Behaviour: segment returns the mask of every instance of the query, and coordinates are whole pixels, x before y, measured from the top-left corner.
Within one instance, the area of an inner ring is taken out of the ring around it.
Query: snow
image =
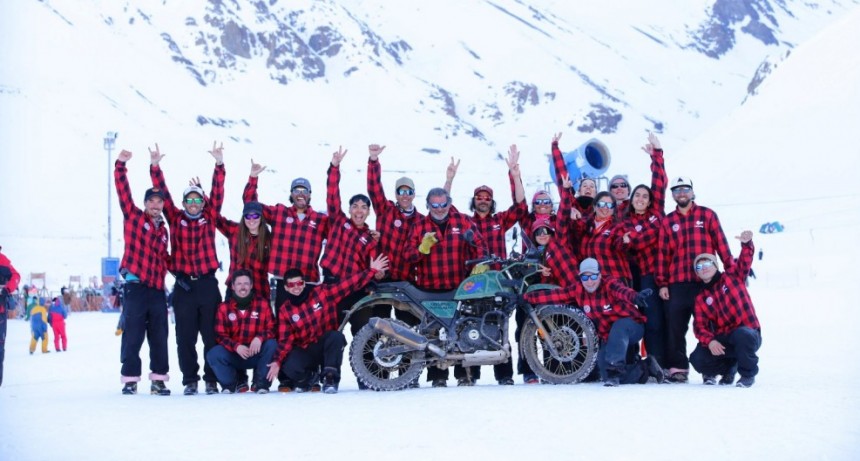
[[[678,150],[664,140],[668,173],[693,176],[699,203],[717,210],[728,237],[777,219],[787,225],[784,233],[753,237],[765,258],[753,264],[758,277],[749,287],[764,331],[756,386],[748,389],[703,386],[694,372],[688,385],[634,385],[608,389],[596,384],[496,386],[489,366],[475,388],[422,389],[388,393],[359,391],[347,363],[340,394],[302,394],[182,396],[175,349],[170,349],[171,397],[150,396],[143,381],[140,396],[120,396],[119,339],[113,335],[117,315],[97,313],[74,314],[68,319],[69,352],[28,355],[29,328],[22,320],[9,320],[3,385],[0,389],[0,460],[68,460],[237,459],[282,457],[288,459],[435,459],[457,457],[477,459],[698,459],[854,460],[860,458],[860,346],[856,307],[856,282],[860,277],[860,209],[857,205],[859,95],[857,87],[860,52],[860,9],[855,9],[813,39],[800,44],[748,102]],[[22,118],[3,118],[4,130],[31,130],[30,144],[0,139],[0,161],[10,171],[20,171],[31,162],[57,162],[68,172],[96,171],[92,178],[104,178],[104,152],[95,151],[93,161],[74,160],[67,152],[101,143],[97,125],[113,126],[102,111],[88,119],[68,118],[65,125],[51,127],[51,137],[38,124],[38,110],[59,94],[24,90],[24,98],[9,98],[3,113],[21,113]],[[4,253],[20,268],[60,258],[73,268],[101,247],[90,244],[92,207],[71,201],[16,199],[51,215],[26,214],[15,232],[2,223]],[[136,145],[131,188],[142,193],[146,182],[146,145],[168,122],[141,114],[123,120],[120,145]],[[344,179],[344,194],[362,189],[365,156],[358,148],[344,161],[357,172],[354,180]],[[171,186],[210,169],[203,145],[195,149],[205,167],[167,172]],[[436,158],[410,168],[441,179],[447,158]],[[74,183],[88,197],[103,197],[103,179]],[[309,159],[301,171],[315,171],[312,182],[321,186],[326,159]],[[278,198],[286,196],[272,176],[263,178],[262,195]],[[246,165],[230,166],[229,186],[240,191]],[[466,176],[455,183],[455,189],[468,191],[479,178]],[[179,136],[173,135],[174,145],[164,162],[183,155]],[[43,230],[59,221],[68,225],[63,235]],[[382,176],[386,184],[401,174],[387,166]],[[8,153],[34,151],[28,161]],[[382,165],[395,164],[390,146]]]

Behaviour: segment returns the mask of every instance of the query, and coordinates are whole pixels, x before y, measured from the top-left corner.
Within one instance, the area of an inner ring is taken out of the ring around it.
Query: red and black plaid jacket
[[[629,232],[630,243],[627,247],[631,253],[634,261],[641,271],[642,276],[655,274],[657,265],[658,241],[659,234],[662,221],[662,216],[647,212],[644,214],[631,213],[622,223],[622,233]]]
[[[555,284],[561,286],[567,286],[576,282],[578,262],[575,254],[570,244],[571,224],[570,213],[572,198],[571,194],[564,194],[559,208],[557,224],[554,234],[549,243],[543,250],[542,263],[551,269],[550,277],[541,276],[541,282]]]
[[[127,168],[124,162],[117,160],[115,164],[114,177],[119,200],[124,219],[124,250],[121,263],[121,269],[139,278],[141,283],[160,290],[164,290],[164,282],[168,267],[168,248],[169,234],[164,222],[160,221],[156,223],[147,217],[144,211],[135,206],[127,177]]]
[[[668,178],[666,174],[662,149],[656,149],[651,151],[651,164],[650,166],[652,174],[651,189],[651,210],[653,214],[661,217],[665,215],[665,208],[666,192],[668,184]]]
[[[327,202],[329,225],[329,230],[324,253],[320,262],[321,267],[337,277],[344,277],[368,269],[371,258],[377,255],[377,242],[372,238],[368,225],[357,228],[342,210],[342,206],[339,187],[340,175],[340,169],[330,164],[327,179]]]
[[[471,217],[476,227],[483,237],[488,249],[491,254],[504,258],[507,254],[506,247],[506,240],[505,236],[506,232],[528,214],[528,207],[524,200],[520,202],[515,202],[506,210],[502,211],[482,217],[475,213]],[[513,194],[515,194],[515,184],[513,178],[509,172],[509,177],[511,184]],[[498,269],[498,267],[493,267],[493,269]]]
[[[163,189],[165,195],[164,211],[171,229],[171,256],[169,267],[170,271],[196,276],[207,274],[213,272],[219,268],[215,244],[216,221],[221,209],[224,198],[225,167],[223,163],[214,167],[211,191],[200,217],[193,219],[188,217],[182,208],[176,206],[168,189],[162,171],[158,165],[150,165],[150,174],[153,186]]]
[[[704,253],[716,254],[722,261],[727,272],[733,264],[732,254],[716,213],[709,209],[698,205],[694,202],[687,214],[683,215],[676,210],[670,213],[663,219],[658,242],[656,283],[660,287],[665,287],[672,283],[699,282],[694,269],[694,258],[698,255]]]
[[[596,221],[593,216],[583,223],[581,219],[574,222],[575,231],[580,239],[579,255],[580,259],[594,258],[599,262],[601,275],[625,279],[630,282],[632,276],[625,252],[627,246],[623,243],[624,227],[613,217],[599,229],[596,225]]]
[[[728,335],[736,329],[743,326],[755,329],[760,331],[761,327],[745,284],[753,260],[754,246],[751,241],[742,245],[742,250],[738,259],[731,269],[723,273],[718,273],[696,297],[694,307],[694,333],[701,345],[706,346],[717,336]]]
[[[256,252],[258,237],[251,234],[245,242],[239,242],[239,223],[230,220],[219,214],[216,221],[216,227],[228,240],[230,255],[230,265],[226,285],[230,286],[236,270],[243,269],[250,270],[253,276],[253,288],[255,293],[266,299],[270,299],[270,288],[268,280],[268,250],[262,260],[257,259]],[[246,256],[244,261],[239,261],[238,249],[241,245],[247,248]]]
[[[287,207],[281,203],[273,206],[263,205],[263,216],[272,225],[272,238],[268,272],[278,277],[282,277],[285,272],[292,268],[300,269],[308,282],[319,282],[319,277],[318,263],[322,249],[322,243],[328,233],[329,223],[327,216],[317,212],[309,207],[306,211],[304,219],[300,219],[294,206]],[[243,202],[257,201],[257,190],[258,178],[250,177],[243,193]]]
[[[410,231],[410,242],[404,249],[404,255],[407,261],[416,263],[417,269],[417,276],[416,285],[422,289],[443,290],[451,290],[456,288],[470,272],[464,261],[482,256],[485,245],[483,237],[469,218],[451,208],[448,216],[447,225],[444,231],[428,216],[418,222]],[[423,237],[428,232],[434,232],[438,241],[431,249],[428,255],[421,254],[418,249]],[[469,228],[473,230],[475,246],[470,245],[462,237]]]
[[[259,295],[255,295],[249,307],[243,310],[238,308],[234,299],[221,303],[216,311],[215,326],[214,325],[216,342],[231,352],[235,352],[237,346],[242,345],[248,346],[255,337],[264,342],[275,337],[273,315],[268,301]]]
[[[552,290],[542,290],[528,293],[524,296],[525,300],[533,305],[544,304],[571,304],[581,307],[588,317],[593,321],[602,340],[606,341],[613,323],[621,318],[631,318],[638,323],[645,323],[646,318],[633,303],[637,294],[635,290],[627,287],[620,281],[614,278],[604,276],[598,289],[593,293],[588,293],[579,282],[573,284],[563,288]]]
[[[386,199],[381,180],[381,166],[378,160],[374,161],[369,159],[367,173],[367,187],[376,217],[376,228],[380,233],[378,247],[389,259],[388,277],[396,281],[400,280],[414,282],[416,270],[415,265],[406,261],[403,256],[403,249],[408,243],[410,230],[416,222],[425,218],[416,208],[410,215],[404,214],[396,203]]]
[[[356,272],[334,284],[323,284],[312,288],[306,300],[298,306],[292,305],[289,300],[280,306],[278,310],[278,345],[275,355],[275,361],[281,364],[294,347],[306,348],[321,338],[327,332],[339,329],[337,306],[342,299],[353,292],[359,287],[367,285],[371,280],[376,272],[373,268],[362,272]]]

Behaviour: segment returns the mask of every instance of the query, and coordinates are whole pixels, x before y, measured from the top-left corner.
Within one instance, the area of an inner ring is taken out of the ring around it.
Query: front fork
[[[542,322],[538,317],[536,309],[528,303],[522,303],[520,306],[526,313],[529,318],[533,321],[536,326],[539,337],[543,342],[546,349],[550,352],[553,357],[558,357],[559,353],[555,348],[553,343],[550,339],[550,333],[544,326]]]

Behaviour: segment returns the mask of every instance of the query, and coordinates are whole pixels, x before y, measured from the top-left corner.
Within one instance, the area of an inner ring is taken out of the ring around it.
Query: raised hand
[[[451,161],[447,168],[446,173],[446,178],[448,181],[452,181],[456,175],[460,162],[460,160],[455,161],[454,157],[452,155]]]
[[[133,155],[132,152],[123,149],[119,154],[117,158],[118,160],[122,162],[126,162],[131,159]]]
[[[377,160],[379,155],[382,153],[386,146],[381,146],[377,144],[372,144],[368,146],[368,148],[369,156],[371,160]]]
[[[753,236],[753,235],[752,231],[748,230],[746,230],[742,232],[740,236],[739,236],[734,237],[742,242],[740,243],[747,243],[751,241]]]
[[[552,142],[554,143],[558,143],[560,140],[562,136],[562,133],[560,132],[553,134]]]
[[[199,177],[194,177],[189,180],[189,186],[192,186],[201,187],[201,184]]]
[[[649,132],[648,141],[649,141],[646,145],[642,146],[642,150],[651,156],[654,150],[661,149],[661,145],[659,140],[653,132]]]
[[[347,150],[344,150],[340,145],[338,151],[334,152],[332,156],[331,164],[336,167],[339,166],[339,165],[347,153]]]
[[[518,161],[520,153],[517,148],[516,144],[512,144],[509,148],[508,157],[506,160],[508,167],[512,170],[518,165]]]
[[[223,164],[223,141],[219,147],[217,144],[217,142],[213,141],[213,148],[209,152],[215,159],[217,164]]]
[[[262,172],[266,169],[266,167],[262,165],[255,163],[252,158],[251,161],[251,167],[250,176],[252,177],[256,177]]]
[[[564,175],[562,175],[562,185],[564,189],[571,189],[573,186],[573,184],[568,173]]]
[[[161,160],[164,156],[164,154],[161,154],[160,151],[159,147],[157,143],[155,143],[155,150],[149,149],[150,156],[150,160],[152,165],[158,165]]]

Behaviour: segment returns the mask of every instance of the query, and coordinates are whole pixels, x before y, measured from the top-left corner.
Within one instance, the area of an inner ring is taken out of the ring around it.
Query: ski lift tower
[[[119,259],[112,257],[112,243],[111,208],[112,196],[111,189],[112,169],[111,167],[112,153],[118,133],[110,131],[106,133],[103,146],[107,153],[107,257],[102,259],[102,277],[103,281],[107,277],[111,277],[111,281],[116,278],[118,271]]]

